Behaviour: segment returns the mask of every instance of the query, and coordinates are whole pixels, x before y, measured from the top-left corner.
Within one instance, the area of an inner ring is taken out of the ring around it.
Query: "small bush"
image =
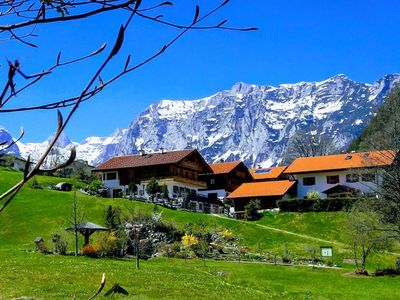
[[[103,254],[101,255],[112,256],[121,256],[125,252],[125,248],[126,240],[122,237],[124,236],[118,233],[120,232],[106,232],[101,235],[101,237],[98,241],[98,250]]]
[[[395,269],[396,268],[388,268],[380,270],[382,269],[380,269],[376,270],[373,274],[375,276],[396,276],[400,275],[400,271]]]
[[[97,246],[95,245],[88,244],[84,246],[83,246],[80,251],[80,254],[85,256],[92,257],[98,257],[99,254],[99,250]]]
[[[42,189],[42,187],[39,182],[38,182],[36,178],[33,178],[30,184],[29,185],[31,188],[36,189]]]
[[[310,200],[317,200],[321,199],[320,193],[318,191],[314,190],[309,190],[307,193],[307,194],[306,198]]]
[[[49,253],[49,251],[47,245],[43,242],[39,243],[37,245],[37,251],[41,253]]]
[[[258,200],[252,200],[245,206],[244,211],[245,209],[245,219],[249,221],[258,220],[263,216],[258,212],[258,210],[260,207],[260,201]]]
[[[290,264],[291,263],[291,259],[288,257],[282,257],[282,262],[286,264]]]
[[[53,235],[52,240],[54,244],[55,248],[55,252],[60,254],[62,255],[66,255],[67,253],[69,242],[67,237],[63,234],[62,234],[57,233]]]
[[[166,244],[166,243],[159,246],[159,253],[164,256],[169,258],[171,257],[175,257],[178,252],[180,252],[180,243],[178,242],[176,242],[172,244]]]

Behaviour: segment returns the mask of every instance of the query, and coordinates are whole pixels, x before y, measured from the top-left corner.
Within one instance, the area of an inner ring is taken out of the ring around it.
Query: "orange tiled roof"
[[[189,150],[170,151],[162,153],[151,153],[143,155],[139,155],[119,156],[113,158],[96,167],[93,171],[114,170],[119,169],[141,167],[154,165],[158,165],[178,163],[180,161],[197,150],[191,149],[187,149]]]
[[[230,172],[231,171],[241,163],[241,161],[237,161],[233,162],[227,162],[217,163],[211,164],[209,165],[213,171],[214,174],[225,174]]]
[[[277,166],[279,167],[263,168],[259,168],[251,169],[249,170],[254,180],[273,179],[275,179],[279,177],[287,167],[288,166]]]
[[[260,182],[244,183],[242,184],[227,197],[227,198],[231,199],[238,198],[259,197],[278,196],[283,196],[295,183],[295,181],[283,180],[279,181],[272,181]]]
[[[386,150],[384,151],[376,151],[355,153],[321,156],[297,158],[284,172],[285,174],[290,173],[301,173],[348,169],[357,168],[390,166],[392,163],[398,151]]]

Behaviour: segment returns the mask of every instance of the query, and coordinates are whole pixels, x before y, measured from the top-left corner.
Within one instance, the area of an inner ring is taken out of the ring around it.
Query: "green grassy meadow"
[[[288,213],[281,214],[269,213],[257,222],[245,222],[207,215],[172,210],[161,208],[163,221],[171,222],[184,229],[189,223],[206,222],[211,229],[218,230],[227,228],[242,238],[241,242],[253,253],[269,253],[281,255],[286,247],[294,256],[308,257],[308,246],[333,245],[335,253],[335,262],[343,269],[314,269],[307,267],[277,266],[251,262],[231,262],[207,260],[205,267],[200,259],[189,260],[157,258],[141,262],[141,270],[135,270],[134,260],[129,259],[93,258],[40,254],[35,252],[33,241],[38,235],[49,241],[54,233],[62,231],[71,224],[73,208],[73,192],[62,192],[43,189],[33,189],[26,185],[0,216],[0,299],[63,299],[71,299],[75,293],[77,299],[87,299],[98,287],[102,273],[106,273],[107,289],[117,282],[131,294],[127,297],[115,296],[114,299],[201,299],[360,299],[399,299],[400,293],[397,289],[399,277],[359,277],[350,275],[355,266],[343,264],[343,258],[351,257],[351,253],[344,244],[340,234],[345,213],[306,213],[302,214]],[[126,213],[150,213],[154,205],[123,199],[106,199],[91,197],[77,193],[79,218],[104,225],[103,212],[108,205],[118,206]],[[22,177],[22,173],[0,168],[0,192],[5,191]],[[377,265],[388,266],[394,262],[395,256],[387,254],[373,256],[368,267],[372,272]],[[43,186],[63,181],[70,181],[76,185],[81,183],[58,178],[41,176],[36,179]],[[323,239],[331,243],[324,243],[315,239]],[[276,230],[287,230],[290,234]]]

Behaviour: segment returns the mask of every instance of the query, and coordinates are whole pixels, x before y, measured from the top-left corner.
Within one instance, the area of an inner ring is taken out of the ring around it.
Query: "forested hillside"
[[[353,140],[348,150],[353,151],[375,150],[382,149],[399,149],[400,143],[400,87],[398,86],[391,91],[383,105],[379,108],[377,114],[372,119],[362,132],[359,137]]]

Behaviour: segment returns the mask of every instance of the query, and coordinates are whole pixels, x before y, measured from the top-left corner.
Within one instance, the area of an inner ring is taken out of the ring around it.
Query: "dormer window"
[[[349,160],[353,158],[351,157],[353,156],[349,155],[345,157],[345,160]]]

